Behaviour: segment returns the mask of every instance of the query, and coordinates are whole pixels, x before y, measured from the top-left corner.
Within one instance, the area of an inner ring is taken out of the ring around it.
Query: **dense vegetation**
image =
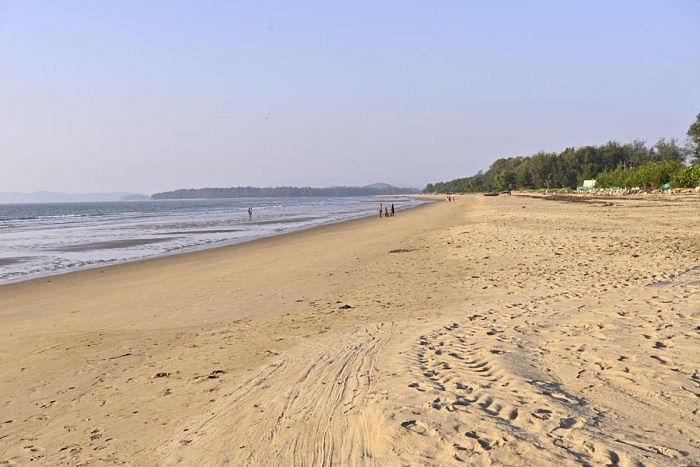
[[[172,191],[153,194],[151,199],[190,199],[213,198],[239,198],[262,197],[332,197],[355,196],[387,195],[417,193],[417,188],[400,188],[385,184],[375,184],[363,187],[347,187],[347,186],[324,188],[300,187],[241,187],[219,188],[181,189]]]
[[[673,177],[671,181],[672,185],[675,187],[691,188],[700,186],[700,165],[693,167],[685,167],[676,172]]]
[[[597,177],[596,187],[604,188],[615,187],[635,187],[657,189],[670,182],[676,173],[685,166],[677,161],[665,161],[663,162],[650,162],[640,167],[627,170],[620,168],[614,170],[601,173]]]
[[[587,179],[597,179],[597,186],[608,186],[658,188],[669,182],[678,187],[689,187],[698,186],[696,181],[699,169],[684,169],[687,158],[696,167],[700,166],[700,113],[695,120],[688,131],[688,141],[685,147],[680,146],[675,139],[667,140],[663,138],[652,147],[647,146],[645,142],[637,140],[627,145],[612,141],[600,146],[587,146],[579,148],[568,148],[559,153],[540,152],[531,156],[503,158],[496,160],[486,172],[480,172],[470,177],[455,179],[447,182],[429,183],[423,192],[434,193],[502,191],[516,189],[575,188]]]

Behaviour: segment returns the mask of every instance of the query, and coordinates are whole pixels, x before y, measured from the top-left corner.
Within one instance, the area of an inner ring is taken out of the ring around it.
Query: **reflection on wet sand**
[[[163,242],[171,240],[176,237],[163,237],[159,238],[152,238],[130,239],[94,242],[55,248],[54,251],[67,252],[77,252],[110,249],[129,248],[137,246]]]

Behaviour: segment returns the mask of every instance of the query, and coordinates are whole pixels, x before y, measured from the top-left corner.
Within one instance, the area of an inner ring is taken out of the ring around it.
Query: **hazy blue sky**
[[[471,174],[498,157],[637,138],[652,142],[662,136],[682,138],[700,106],[700,1],[399,1],[217,2],[195,1],[0,1],[0,191],[154,191],[184,187],[247,185],[304,185],[363,184],[378,181],[415,186]]]

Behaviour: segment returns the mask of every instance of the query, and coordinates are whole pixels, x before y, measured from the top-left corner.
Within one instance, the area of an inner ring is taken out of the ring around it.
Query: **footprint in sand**
[[[508,414],[508,419],[511,421],[513,421],[517,419],[519,415],[519,412],[517,408],[513,408]]]
[[[548,409],[538,409],[530,414],[534,417],[543,420],[548,420],[550,419],[552,415],[552,411]]]
[[[422,436],[431,436],[436,435],[434,431],[419,421],[412,419],[413,420],[408,420],[401,423],[401,427],[411,432],[418,434]]]
[[[419,382],[413,382],[408,385],[409,388],[411,388],[415,389],[420,392],[424,392],[427,390],[423,388],[422,388]]]
[[[570,429],[576,425],[578,421],[576,418],[563,418],[559,420],[560,424],[561,425],[557,428],[562,429]]]
[[[486,451],[489,451],[498,446],[502,444],[500,440],[493,440],[478,432],[474,431],[469,431],[465,433],[465,437],[475,440],[479,447]]]

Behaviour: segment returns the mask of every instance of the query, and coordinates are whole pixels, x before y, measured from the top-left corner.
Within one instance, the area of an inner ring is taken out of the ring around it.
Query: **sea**
[[[154,257],[229,245],[362,217],[378,216],[378,203],[393,203],[398,212],[425,202],[406,197],[348,197],[344,198],[257,198],[112,202],[49,203],[33,204],[0,204],[0,284]],[[253,216],[249,219],[248,208],[252,208]]]

